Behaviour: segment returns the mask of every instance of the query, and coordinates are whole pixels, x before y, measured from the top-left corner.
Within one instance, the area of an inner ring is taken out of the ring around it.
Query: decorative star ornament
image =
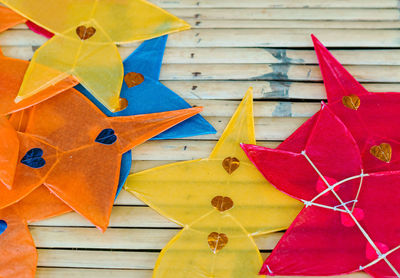
[[[4,139],[0,145],[1,165],[8,165],[7,171],[0,171],[0,179],[4,185],[0,187],[0,208],[6,207],[19,201],[43,185],[72,209],[82,215],[103,231],[107,227],[119,180],[121,160],[122,154],[178,123],[200,112],[202,108],[193,108],[159,113],[122,117],[107,117],[91,102],[76,90],[71,89],[35,106],[12,115],[10,120],[2,119],[0,133]]]
[[[400,93],[387,92],[381,93],[376,93],[368,92],[333,56],[314,36],[312,36],[315,48],[318,58],[327,94],[329,108],[340,118],[352,134],[356,141],[361,152],[364,167],[366,171],[400,170],[400,133],[395,127],[400,125]]]
[[[305,206],[272,253],[265,262],[260,274],[273,275],[336,275],[363,270],[375,277],[400,277],[400,256],[397,251],[400,247],[400,241],[398,236],[399,222],[392,215],[400,201],[399,195],[400,175],[396,153],[399,138],[394,129],[390,128],[389,121],[396,127],[397,113],[396,108],[398,93],[371,93],[365,90],[333,57],[313,36],[327,90],[329,104],[323,104],[322,109],[302,126],[275,150],[246,144],[242,146],[250,159],[267,179],[280,190],[304,202]]]
[[[262,263],[259,251],[253,240],[253,236],[285,229],[299,211],[300,203],[282,194],[265,181],[240,148],[239,142],[255,143],[254,126],[252,110],[252,90],[249,90],[211,154],[208,158],[171,164],[134,174],[128,177],[125,188],[158,212],[176,223],[184,227],[180,233],[172,239],[162,251],[156,264],[153,277],[258,277],[258,271]]]
[[[105,106],[112,111],[117,111],[123,107],[123,103],[120,102],[119,95],[123,79],[123,66],[115,43],[126,43],[153,38],[173,32],[191,28],[185,21],[181,20],[156,6],[144,0],[124,0],[120,1],[106,0],[91,0],[87,1],[73,0],[38,0],[33,3],[29,0],[0,0],[5,4],[21,15],[56,35],[37,50],[32,59],[15,102],[21,101],[72,75]]]
[[[159,79],[165,48],[168,36],[166,35],[161,37],[152,39],[144,42],[124,61],[124,80],[121,91],[120,96],[125,102],[125,108],[117,112],[111,112],[90,94],[83,86],[79,85],[75,87],[87,97],[108,116],[125,116],[170,111],[180,109],[190,108],[192,106],[178,95],[161,83]],[[196,115],[183,122],[151,138],[156,140],[173,139],[208,134],[215,134],[216,130],[200,115]],[[131,150],[122,157],[121,174],[119,188],[121,190],[130,172],[132,161]]]

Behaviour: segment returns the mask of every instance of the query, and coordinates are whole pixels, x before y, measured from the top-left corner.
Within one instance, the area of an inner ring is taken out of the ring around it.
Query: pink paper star
[[[249,145],[242,146],[251,160],[269,181],[279,189],[304,202],[305,206],[265,263],[260,273],[270,275],[331,275],[348,273],[363,270],[376,277],[400,277],[400,221],[394,216],[400,200],[399,133],[395,127],[400,125],[400,109],[396,107],[400,100],[399,93],[371,93],[364,89],[338,62],[317,39],[313,37],[328,95],[328,105],[323,104],[321,111],[316,114],[275,150]]]

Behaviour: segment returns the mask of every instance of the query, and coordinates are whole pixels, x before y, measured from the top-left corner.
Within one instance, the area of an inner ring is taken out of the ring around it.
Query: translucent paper
[[[6,115],[26,108],[43,101],[68,89],[69,89],[78,84],[77,80],[71,76],[67,76],[65,79],[58,83],[25,100],[15,103],[15,98],[17,95],[19,90],[27,68],[30,62],[22,60],[6,57],[2,54],[0,49],[0,115]],[[4,20],[0,17],[0,23]]]
[[[98,101],[82,86],[78,84],[77,89],[81,92],[99,107],[107,116],[127,116],[141,114],[154,113],[189,108],[192,106],[171,90],[159,82],[159,77],[166,44],[167,40],[167,36],[162,36],[142,43],[124,62],[124,80],[120,96],[124,101],[126,106],[123,110],[116,112],[111,112]],[[159,134],[151,139],[173,139],[192,136],[216,133],[216,130],[200,115],[196,115],[183,122]],[[130,171],[132,160],[131,152],[127,152],[122,161],[120,182],[119,190],[123,186]]]
[[[239,146],[239,142],[255,143],[252,109],[252,92],[249,90],[220,139],[209,158],[166,165],[129,176],[125,188],[157,211],[185,228],[163,249],[157,262],[153,277],[258,277],[258,272],[261,265],[261,257],[252,236],[284,229],[288,226],[300,209],[300,203],[286,196],[275,189],[268,183],[263,178],[251,164]]]
[[[118,184],[122,154],[159,133],[184,120],[200,112],[201,108],[194,108],[167,112],[125,117],[106,117],[96,106],[74,89],[71,89],[31,108],[12,115],[10,121],[17,131],[19,143],[18,157],[12,190],[8,190],[5,186],[0,186],[0,208],[8,206],[22,199],[43,184],[49,190],[70,207],[85,217],[95,225],[104,231],[107,227]],[[7,157],[10,149],[2,148],[0,152],[0,158]],[[47,199],[36,198],[43,201]]]
[[[2,32],[16,25],[26,22],[26,19],[9,9],[5,7],[1,6],[0,7],[0,32]]]
[[[44,89],[55,84],[67,76],[72,75],[105,106],[112,111],[116,111],[121,108],[119,94],[123,79],[123,66],[115,43],[125,43],[157,37],[165,34],[191,28],[187,23],[148,2],[141,0],[123,0],[119,1],[107,0],[56,0],[52,1],[42,0],[35,1],[25,0],[0,0],[6,5],[40,26],[56,35],[35,52],[16,100],[20,101],[32,96]]]
[[[23,217],[16,208],[13,207],[0,210],[0,277],[22,277],[31,278],[35,277],[36,267],[38,258],[36,248],[27,226],[27,224]]]
[[[313,37],[328,95],[328,103],[275,150],[252,145],[243,145],[244,150],[268,181],[284,192],[302,201],[306,205],[263,265],[261,273],[268,275],[338,275],[363,270],[375,277],[400,277],[400,241],[398,234],[400,223],[394,215],[399,208],[400,196],[398,145],[400,141],[400,134],[394,127],[398,126],[399,112],[397,106],[400,99],[398,93],[371,93],[366,90],[351,76],[317,39]]]

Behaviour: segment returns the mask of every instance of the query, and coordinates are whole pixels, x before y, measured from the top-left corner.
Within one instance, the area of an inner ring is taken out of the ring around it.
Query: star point
[[[208,158],[176,163],[155,168],[131,175],[128,179],[125,188],[158,212],[184,228],[162,251],[156,265],[154,277],[185,277],[199,275],[228,277],[234,275],[242,277],[257,277],[260,265],[260,254],[251,236],[253,236],[284,229],[298,211],[300,203],[285,196],[269,185],[251,164],[240,147],[240,143],[255,143],[254,128],[252,109],[252,91],[249,89],[211,154]]]

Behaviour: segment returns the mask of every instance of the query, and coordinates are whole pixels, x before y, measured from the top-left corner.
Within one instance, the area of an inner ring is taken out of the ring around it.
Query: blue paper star
[[[124,62],[124,70],[125,80],[122,86],[120,97],[127,100],[127,107],[119,112],[111,112],[99,102],[81,85],[75,87],[88,98],[108,116],[126,116],[161,112],[189,108],[192,106],[171,90],[159,82],[159,77],[167,39],[167,35],[143,42]],[[215,134],[216,130],[199,114],[189,119],[154,137],[153,140],[168,139],[173,139],[208,134]],[[132,160],[131,152],[129,151],[122,156],[119,186],[117,193],[118,195],[130,172]]]

